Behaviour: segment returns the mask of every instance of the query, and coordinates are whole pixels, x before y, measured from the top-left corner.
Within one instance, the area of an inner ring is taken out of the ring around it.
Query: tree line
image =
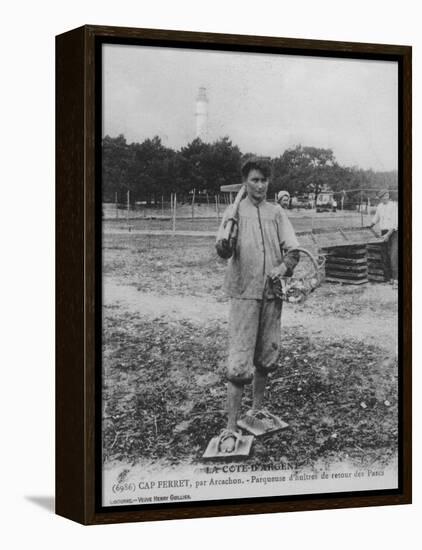
[[[240,182],[240,167],[243,155],[238,146],[234,145],[228,137],[224,137],[212,143],[205,143],[197,138],[178,151],[165,147],[158,136],[145,140],[141,143],[127,143],[123,134],[116,137],[105,136],[102,141],[102,193],[104,202],[126,202],[128,190],[131,202],[142,201],[149,203],[159,203],[163,196],[169,197],[171,193],[177,193],[179,201],[187,201],[195,189],[196,200],[203,200],[205,196],[219,194],[221,186]],[[269,189],[269,197],[281,189],[286,189],[293,197],[311,193],[316,196],[322,189],[331,189],[339,199],[342,195],[346,206],[348,202],[355,203],[374,197],[374,191],[367,190],[386,188],[397,190],[397,171],[382,172],[342,166],[338,163],[331,149],[298,145],[283,152],[280,156],[271,159],[272,173]]]

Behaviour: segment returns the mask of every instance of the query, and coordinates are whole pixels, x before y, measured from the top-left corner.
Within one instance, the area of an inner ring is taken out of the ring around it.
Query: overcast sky
[[[137,46],[105,45],[103,49],[103,135],[117,136],[123,132],[128,142],[139,141],[158,135],[166,146],[179,149],[195,138],[195,100],[200,86],[206,87],[209,104],[208,134],[210,142],[227,135],[243,151],[278,157],[286,149],[299,144],[333,149],[336,158],[342,164],[377,170],[397,169],[398,125],[397,95],[398,79],[397,62],[351,60],[247,53],[219,52]]]

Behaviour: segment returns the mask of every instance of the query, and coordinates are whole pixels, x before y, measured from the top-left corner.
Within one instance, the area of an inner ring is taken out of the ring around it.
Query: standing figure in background
[[[290,204],[290,196],[289,192],[285,190],[280,190],[277,196],[277,203],[284,209],[288,209]]]
[[[378,194],[380,201],[378,205],[370,227],[379,224],[379,229],[386,245],[381,248],[383,260],[386,277],[391,283],[396,285],[398,280],[398,210],[397,203],[390,200],[389,190],[385,189]]]

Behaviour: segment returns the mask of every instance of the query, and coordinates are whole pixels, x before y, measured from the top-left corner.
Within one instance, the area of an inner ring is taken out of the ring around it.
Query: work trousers
[[[388,240],[381,248],[384,267],[385,278],[388,280],[393,279],[398,280],[398,233],[396,229],[390,236]],[[387,230],[382,230],[380,234],[384,235],[389,231]]]
[[[265,373],[275,370],[280,351],[282,301],[278,299],[269,299],[263,298],[262,300],[252,299],[232,299],[230,304],[229,321],[229,346],[228,369],[228,379],[234,383],[241,385],[252,382],[255,369]]]

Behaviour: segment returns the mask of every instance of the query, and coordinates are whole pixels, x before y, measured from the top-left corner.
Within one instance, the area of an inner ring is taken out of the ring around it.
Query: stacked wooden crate
[[[368,269],[368,277],[369,281],[376,282],[384,282],[386,279],[385,268],[383,260],[382,249],[383,246],[386,246],[386,243],[382,242],[376,242],[372,243],[368,243],[367,247]]]
[[[320,252],[326,256],[325,273],[325,280],[329,282],[358,285],[373,281],[384,281],[384,273],[382,263],[381,248],[383,244],[373,229],[365,227],[353,227],[349,228],[325,229],[317,229],[310,232],[302,232],[297,234],[301,245],[316,255]]]
[[[358,285],[363,284],[368,282],[367,251],[365,243],[355,245],[347,245],[332,247],[322,250],[326,257],[325,271],[326,281],[347,284]]]

